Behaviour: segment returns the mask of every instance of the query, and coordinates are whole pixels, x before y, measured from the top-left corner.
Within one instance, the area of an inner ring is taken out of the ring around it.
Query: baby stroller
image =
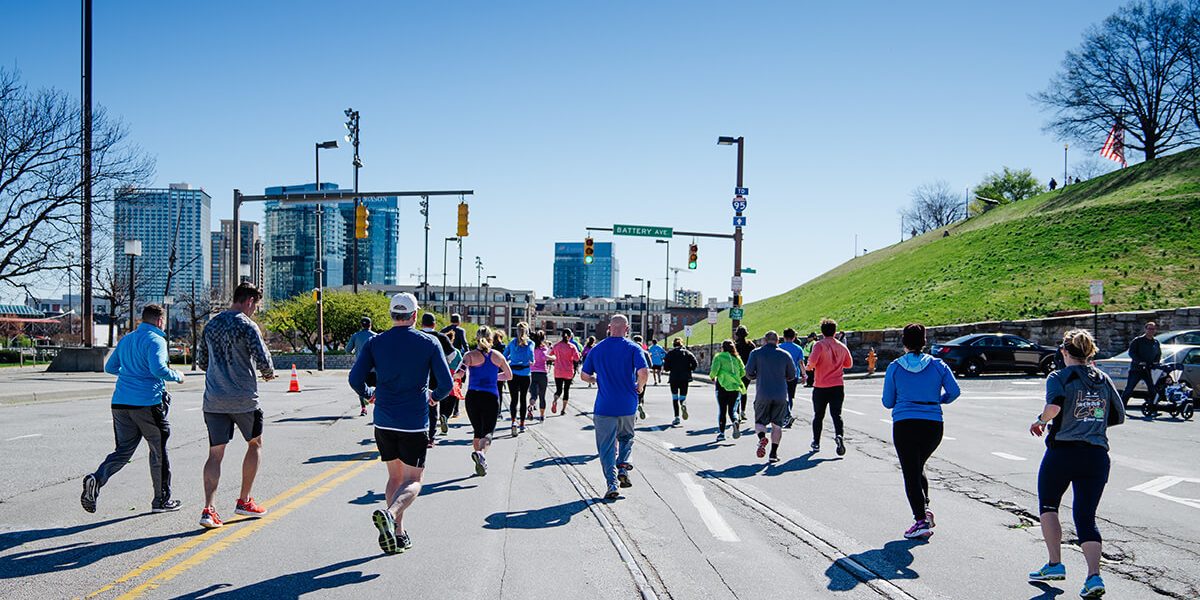
[[[1165,411],[1173,417],[1178,417],[1184,420],[1190,420],[1193,415],[1195,402],[1192,389],[1182,377],[1182,365],[1178,363],[1155,364],[1154,369],[1163,372],[1156,381],[1154,392],[1142,406],[1143,415],[1148,419],[1154,419],[1160,411]]]

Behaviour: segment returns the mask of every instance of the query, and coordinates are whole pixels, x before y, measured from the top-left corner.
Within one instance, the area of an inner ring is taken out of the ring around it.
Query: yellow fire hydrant
[[[876,353],[873,347],[870,349],[866,359],[868,368],[868,374],[869,376],[874,374],[876,369],[877,357]]]

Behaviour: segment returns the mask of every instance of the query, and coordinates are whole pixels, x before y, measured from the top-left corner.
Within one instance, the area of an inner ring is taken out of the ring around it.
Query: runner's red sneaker
[[[238,498],[235,513],[239,515],[258,517],[265,515],[267,510],[256,504],[253,498],[251,497],[244,500]]]
[[[202,527],[209,529],[215,529],[223,526],[223,522],[214,508],[210,506],[203,509],[201,517],[199,522]]]

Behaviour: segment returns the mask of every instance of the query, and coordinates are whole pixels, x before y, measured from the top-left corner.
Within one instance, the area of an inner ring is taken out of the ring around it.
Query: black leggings
[[[515,421],[519,415],[522,425],[524,422],[526,414],[527,398],[530,386],[530,375],[518,375],[514,374],[509,382],[510,408],[510,418]]]
[[[922,419],[905,419],[893,423],[893,439],[903,475],[905,491],[915,521],[923,520],[929,503],[928,481],[925,474],[925,464],[939,445],[942,439],[944,427],[942,422]]]
[[[1056,445],[1048,448],[1041,463],[1038,478],[1038,490],[1040,513],[1058,513],[1062,497],[1069,486],[1073,488],[1073,500],[1072,513],[1077,536],[1080,542],[1101,542],[1101,535],[1096,525],[1096,512],[1109,475],[1110,461],[1107,450],[1099,446],[1088,445]]]
[[[1149,369],[1131,368],[1127,376],[1127,382],[1126,387],[1122,394],[1122,399],[1126,407],[1138,382],[1145,382],[1148,394],[1150,395],[1147,401],[1151,402],[1155,400],[1154,395],[1156,390],[1152,373]]]
[[[843,436],[843,421],[841,415],[845,394],[844,385],[826,388],[813,388],[813,394],[814,418],[812,423],[813,437],[814,442],[819,441],[821,434],[823,422],[827,406],[835,429],[835,435]]]
[[[536,400],[536,405],[543,411],[546,407],[546,396],[548,385],[548,372],[532,372],[529,389],[530,395],[530,407],[533,407]]]
[[[555,388],[556,386],[555,396],[562,399],[565,405],[569,398],[569,394],[573,379],[571,378],[561,378],[555,377]]]
[[[672,396],[672,405],[674,416],[679,418],[680,414],[680,403],[686,400],[689,386],[689,382],[684,381],[680,382],[669,382],[670,389]]]
[[[736,409],[737,403],[740,393],[735,390],[731,391],[725,389],[718,384],[716,387],[719,413],[718,414],[718,426],[719,432],[723,432],[726,426],[727,416],[729,421],[736,422],[737,418]]]

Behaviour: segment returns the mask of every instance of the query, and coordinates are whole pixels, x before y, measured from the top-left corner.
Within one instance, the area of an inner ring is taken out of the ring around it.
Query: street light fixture
[[[649,338],[648,318],[649,316],[649,296],[650,280],[647,278],[635,278],[635,281],[639,282],[639,290],[642,300],[642,315],[640,332],[643,338],[643,342],[648,342]],[[645,292],[642,291],[641,283],[645,283]]]
[[[324,258],[323,231],[323,205],[319,201],[316,205],[316,238],[314,246],[315,260],[315,286],[317,290],[317,313],[318,343],[317,370],[324,370],[324,335],[323,302],[324,273],[323,262]],[[321,192],[321,185],[319,171],[319,151],[326,149],[335,149],[339,146],[337,140],[328,141],[315,143],[314,157],[315,161],[315,191]],[[234,271],[240,261],[240,254],[240,248],[233,248],[230,250]]]
[[[491,324],[491,313],[489,304],[490,300],[485,295],[482,299],[482,310],[486,312],[489,318],[486,321],[482,320],[482,314],[481,317],[481,324],[486,325]],[[497,276],[493,275],[487,275],[482,282],[482,288],[490,288],[490,280],[497,279]],[[490,291],[487,291],[486,294],[490,294]]]
[[[744,187],[743,175],[744,137],[720,136],[717,141],[718,145],[737,145],[737,166],[736,187],[740,189]],[[741,272],[743,229],[740,225],[735,227],[734,240],[735,255],[734,260],[734,281],[740,281]],[[740,309],[742,305],[742,293],[740,289],[732,290],[733,296],[733,308]],[[732,319],[731,328],[735,333],[740,324],[740,319]],[[743,212],[737,209],[736,216],[741,217]]]
[[[129,257],[129,300],[130,314],[129,331],[132,332],[135,327],[135,292],[134,269],[134,259],[142,254],[142,245],[140,240],[126,240],[124,243],[124,254]]]

